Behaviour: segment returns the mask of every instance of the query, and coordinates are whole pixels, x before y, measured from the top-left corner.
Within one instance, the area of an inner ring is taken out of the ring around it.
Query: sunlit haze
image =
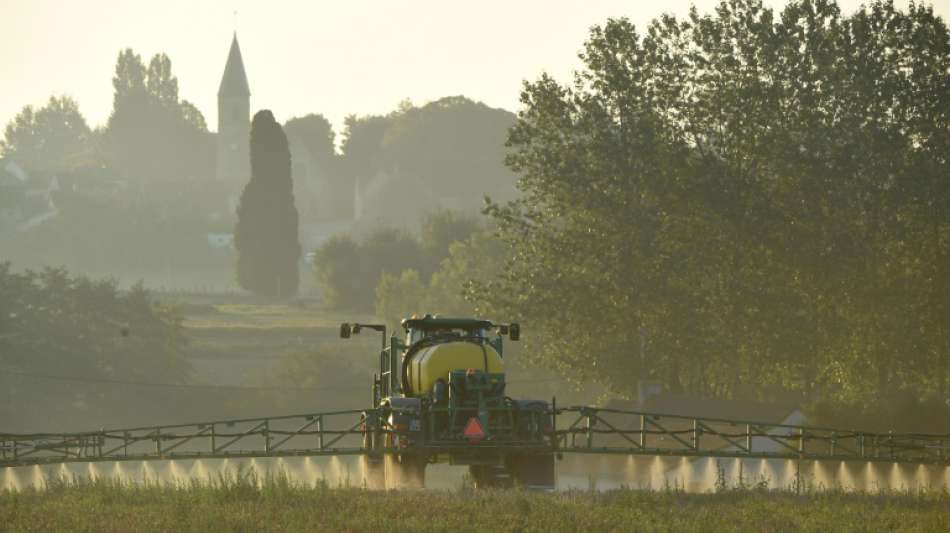
[[[479,0],[0,0],[0,464],[0,519],[5,531],[244,531],[562,531],[650,529],[736,531],[946,530],[950,515],[950,0]]]
[[[224,2],[173,0],[158,3],[114,0],[92,0],[81,2],[3,0],[0,17],[7,22],[0,36],[0,78],[5,82],[0,97],[0,119],[5,125],[25,104],[40,105],[52,94],[73,96],[92,127],[105,123],[112,106],[111,80],[118,51],[129,46],[146,60],[158,51],[169,54],[182,97],[196,104],[213,130],[216,126],[216,94],[233,31],[237,30],[251,87],[251,109],[271,108],[279,121],[313,112],[325,114],[339,134],[344,116],[389,113],[405,98],[418,104],[449,95],[462,94],[495,107],[517,110],[521,81],[546,71],[564,81],[578,65],[577,54],[591,26],[603,23],[609,17],[628,17],[641,27],[663,12],[685,15],[692,4],[706,13],[716,4],[716,0],[645,2],[614,0],[444,2],[430,0],[339,2]],[[950,13],[950,0],[936,0],[934,9],[946,19]],[[861,4],[860,0],[840,0],[843,10],[848,14]]]

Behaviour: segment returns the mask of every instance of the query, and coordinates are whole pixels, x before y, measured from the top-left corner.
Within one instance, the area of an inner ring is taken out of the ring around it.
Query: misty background
[[[0,118],[5,119],[0,162],[0,381],[6,396],[0,414],[4,431],[72,430],[367,406],[377,338],[340,342],[335,331],[341,321],[384,321],[392,327],[410,313],[476,315],[523,322],[527,338],[508,360],[512,395],[692,412],[715,397],[724,418],[772,408],[776,422],[804,410],[812,421],[925,431],[946,418],[950,324],[947,320],[946,121],[947,1],[928,9],[880,3],[858,12],[859,3],[697,2],[646,4],[626,2],[481,4],[476,9],[427,2],[348,5],[167,3],[158,11],[116,1],[78,6],[42,2],[4,5],[1,12],[16,23],[0,35],[5,90],[0,95]],[[295,282],[266,291],[242,274],[241,223],[287,253]],[[241,221],[237,213],[279,182],[285,203]],[[274,119],[266,151],[256,161],[251,118],[266,108]],[[268,220],[292,212],[288,230],[268,230]]]

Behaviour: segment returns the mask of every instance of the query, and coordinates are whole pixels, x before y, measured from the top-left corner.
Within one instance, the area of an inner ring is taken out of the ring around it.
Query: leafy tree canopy
[[[318,160],[331,160],[335,155],[334,134],[331,124],[322,114],[309,114],[305,116],[292,118],[285,123],[284,130],[288,138],[292,141],[297,141],[307,148],[311,155]]]
[[[345,117],[345,127],[341,149],[346,162],[349,174],[353,177],[372,175],[380,169],[380,162],[382,142],[387,130],[391,125],[393,121],[392,117],[376,116],[359,117],[354,115]]]
[[[179,98],[178,80],[172,73],[171,60],[164,54],[155,54],[146,67],[141,58],[130,49],[125,49],[119,54],[113,79],[114,95],[113,109],[106,127],[107,152],[117,167],[129,177],[151,181],[170,178],[198,178],[212,175],[214,162],[207,126],[203,116],[193,104]]]
[[[420,107],[406,107],[394,115],[392,124],[382,139],[382,164],[408,176],[420,178],[423,184],[442,194],[453,196],[473,195],[477,198],[493,193],[500,187],[513,187],[515,177],[503,165],[505,155],[504,146],[499,140],[504,138],[507,130],[514,122],[515,117],[508,111],[495,109],[461,96],[443,98]]]
[[[190,374],[190,367],[183,355],[185,340],[180,316],[173,309],[153,303],[140,283],[127,290],[119,290],[115,281],[73,276],[61,268],[15,273],[9,263],[0,263],[0,380],[10,399],[0,409],[4,422],[10,426],[33,427],[54,416],[74,419],[84,414],[93,414],[101,420],[109,420],[123,412],[124,389],[113,387],[86,387],[54,380],[59,377],[93,380],[146,381],[165,383],[184,383]],[[169,401],[170,389],[143,392],[153,402]]]
[[[386,116],[348,117],[343,135],[342,154],[345,173],[362,187],[359,192],[364,218],[414,229],[425,215],[441,208],[447,208],[475,212],[482,207],[484,196],[505,200],[515,197],[515,175],[504,166],[505,151],[502,140],[515,118],[511,113],[458,96],[444,98],[419,107],[405,101],[399,109]],[[408,211],[400,206],[408,200],[418,207]]]
[[[0,144],[0,152],[6,157],[11,157],[31,173],[46,174],[53,174],[69,170],[81,162],[90,146],[91,131],[74,100],[67,96],[51,96],[45,107],[35,110],[31,106],[27,106],[6,126],[4,139]]]
[[[876,1],[846,18],[833,0],[798,0],[777,13],[757,0],[726,0],[708,15],[694,10],[686,18],[660,17],[641,33],[625,18],[593,28],[581,54],[584,66],[572,84],[562,85],[546,75],[524,86],[518,121],[509,134],[509,166],[520,175],[521,200],[489,208],[512,255],[501,280],[478,294],[506,316],[521,317],[533,333],[525,350],[539,363],[556,366],[581,379],[594,378],[618,393],[633,395],[638,379],[657,380],[674,390],[731,397],[766,396],[780,390],[870,405],[904,391],[947,398],[950,356],[950,217],[950,149],[950,41],[945,23],[926,6],[914,4],[902,12],[889,1]]]
[[[447,316],[489,316],[489,311],[476,296],[477,291],[498,276],[504,265],[507,251],[500,240],[489,231],[474,231],[448,244],[447,252],[427,282],[415,269],[409,269],[397,274],[383,272],[376,287],[376,315],[395,328],[401,319],[414,314],[432,313]]]
[[[426,285],[448,255],[456,242],[464,241],[482,228],[476,219],[458,212],[440,211],[425,217],[420,237],[390,228],[379,228],[360,240],[347,236],[338,236],[330,239],[317,250],[314,265],[314,276],[326,302],[332,307],[365,311],[371,311],[380,294],[377,286],[383,276],[402,276],[405,271],[414,271],[411,275]],[[461,284],[456,292],[460,295],[462,288]]]

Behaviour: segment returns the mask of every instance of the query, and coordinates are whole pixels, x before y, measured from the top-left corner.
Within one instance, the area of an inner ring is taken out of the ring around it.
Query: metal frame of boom
[[[572,453],[668,456],[862,461],[950,465],[950,435],[876,433],[726,419],[703,418],[589,407],[554,408],[553,438],[544,442],[488,441],[473,443],[426,441],[418,447],[427,453],[449,453],[461,451],[500,450],[540,453]],[[0,467],[70,462],[254,457],[349,455],[372,453],[404,453],[412,450],[383,448],[367,449],[363,445],[365,433],[402,434],[385,424],[392,409],[369,409],[306,414],[302,415],[206,422],[202,423],[72,433],[0,434]]]

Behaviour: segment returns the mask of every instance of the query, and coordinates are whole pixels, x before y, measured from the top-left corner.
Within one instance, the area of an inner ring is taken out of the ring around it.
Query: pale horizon
[[[544,71],[564,83],[580,65],[577,55],[591,28],[613,17],[628,17],[641,29],[663,12],[685,17],[691,4],[708,13],[719,1],[707,0],[639,3],[616,0],[549,2],[484,2],[471,11],[434,1],[363,3],[331,6],[312,2],[195,2],[171,0],[158,12],[142,3],[105,0],[66,4],[45,0],[24,3],[4,1],[3,18],[14,22],[0,36],[2,78],[7,81],[0,99],[0,120],[4,126],[26,105],[43,106],[52,94],[74,97],[91,128],[105,123],[111,111],[113,94],[111,82],[118,51],[130,47],[146,61],[160,51],[170,56],[181,96],[199,107],[212,131],[217,127],[216,95],[233,33],[237,32],[250,85],[252,110],[271,109],[279,121],[312,113],[324,114],[339,137],[346,115],[387,114],[407,99],[418,105],[447,96],[463,95],[491,106],[517,112],[522,81],[535,79]],[[946,20],[950,14],[950,0],[932,1],[936,13]],[[863,3],[858,0],[843,0],[838,3],[847,15]],[[786,2],[766,1],[777,10]]]

